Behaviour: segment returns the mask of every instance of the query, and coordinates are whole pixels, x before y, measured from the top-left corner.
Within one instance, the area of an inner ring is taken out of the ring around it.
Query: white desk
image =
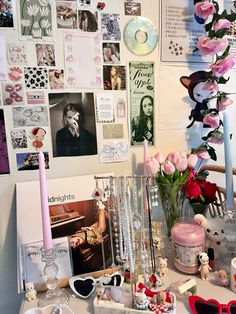
[[[169,269],[168,277],[163,279],[164,285],[163,289],[168,287],[171,283],[186,280],[190,278],[194,277],[197,283],[197,294],[205,299],[209,299],[212,298],[216,299],[221,303],[227,303],[231,300],[236,299],[236,294],[232,292],[229,288],[220,287],[214,284],[215,273],[211,273],[209,281],[202,281],[199,275],[193,275],[195,276],[188,275],[184,275],[178,272]],[[71,297],[69,305],[73,310],[75,314],[85,314],[89,313],[94,314],[93,305],[93,300],[95,296],[94,293],[89,299],[85,299],[75,298]],[[29,301],[24,300],[21,305],[19,314],[23,314],[27,309],[32,308],[38,306],[36,301],[27,302]],[[176,314],[185,314],[190,313],[189,308],[188,310],[188,305],[181,302],[177,300],[177,309]],[[68,290],[72,295],[72,292],[69,287]]]

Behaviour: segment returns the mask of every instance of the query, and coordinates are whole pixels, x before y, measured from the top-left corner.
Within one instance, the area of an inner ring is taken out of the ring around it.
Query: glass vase
[[[172,237],[171,236],[171,230],[173,226],[176,219],[180,217],[182,217],[182,213],[183,203],[185,199],[185,192],[182,186],[174,184],[167,184],[157,183],[158,187],[159,205],[164,215],[166,224],[168,238]]]
[[[46,279],[46,286],[48,290],[47,290],[46,294],[39,298],[39,305],[40,307],[44,307],[48,305],[54,304],[58,306],[62,306],[69,303],[69,294],[64,290],[66,289],[60,289],[59,285],[59,281],[57,277],[58,271],[58,267],[55,261],[57,252],[53,248],[51,249],[47,249],[41,248],[42,260],[45,264],[44,268],[43,273]]]

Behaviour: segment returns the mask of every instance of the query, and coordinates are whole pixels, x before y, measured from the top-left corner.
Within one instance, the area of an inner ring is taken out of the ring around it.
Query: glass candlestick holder
[[[223,205],[224,211],[225,228],[224,232],[226,240],[226,254],[222,256],[221,257],[217,263],[217,265],[216,265],[218,269],[223,268],[229,276],[230,272],[231,265],[231,261],[235,256],[236,258],[236,205],[235,203],[231,205],[230,205],[225,202]]]
[[[57,277],[58,271],[58,267],[55,261],[55,260],[57,256],[57,252],[54,248],[50,249],[47,249],[41,248],[41,252],[42,260],[45,264],[44,268],[43,273],[46,279],[46,284],[47,290],[46,294],[40,297],[39,295],[39,305],[40,307],[44,307],[51,304],[54,304],[58,306],[62,306],[69,303],[69,294],[64,290],[66,289],[61,289],[59,286],[59,281]]]

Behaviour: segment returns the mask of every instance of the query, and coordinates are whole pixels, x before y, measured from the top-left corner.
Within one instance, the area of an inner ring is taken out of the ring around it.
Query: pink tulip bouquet
[[[203,35],[198,38],[197,46],[195,50],[197,50],[203,55],[209,55],[214,57],[214,61],[209,67],[208,71],[199,71],[200,74],[204,73],[204,77],[198,78],[198,82],[196,79],[196,72],[188,77],[183,77],[180,79],[182,84],[187,88],[188,88],[190,97],[197,102],[195,109],[198,114],[197,116],[195,111],[192,115],[196,118],[193,122],[198,121],[203,123],[204,127],[212,128],[211,129],[208,134],[201,138],[205,141],[200,146],[192,150],[192,153],[201,152],[201,153],[205,152],[211,159],[216,160],[217,158],[215,150],[210,144],[221,144],[224,140],[224,136],[222,128],[223,124],[221,117],[222,112],[234,102],[230,98],[230,94],[220,90],[219,84],[226,84],[229,79],[227,76],[228,72],[233,68],[236,63],[236,58],[230,51],[230,47],[229,42],[225,35],[229,35],[232,24],[236,19],[236,13],[232,11],[229,13],[225,10],[220,13],[217,1],[211,0],[194,0],[194,15],[197,22],[204,25],[206,31],[206,35]],[[215,108],[208,108],[208,101],[215,98]],[[202,99],[194,99],[194,92],[203,95]],[[188,78],[190,83],[185,82],[186,78]],[[199,92],[199,87],[201,84],[201,92]],[[195,78],[195,81],[193,85],[193,78]]]
[[[183,202],[186,196],[186,192],[185,185],[188,179],[191,172],[195,167],[198,161],[198,156],[195,154],[188,154],[184,151],[174,151],[170,152],[165,158],[161,152],[157,152],[155,156],[151,157],[146,163],[146,168],[150,176],[155,176],[156,181],[158,189],[159,199],[161,203],[162,210],[165,216],[168,234],[170,237],[171,229],[175,220],[182,215],[182,208]]]

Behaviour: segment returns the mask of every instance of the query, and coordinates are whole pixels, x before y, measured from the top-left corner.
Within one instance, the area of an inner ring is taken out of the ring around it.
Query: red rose
[[[214,201],[216,198],[217,185],[215,183],[211,183],[207,181],[206,181],[203,189],[202,190],[204,198],[209,202],[209,203]]]
[[[193,179],[188,180],[186,184],[186,190],[187,196],[191,199],[198,199],[202,193],[199,182],[200,180],[192,178]]]

